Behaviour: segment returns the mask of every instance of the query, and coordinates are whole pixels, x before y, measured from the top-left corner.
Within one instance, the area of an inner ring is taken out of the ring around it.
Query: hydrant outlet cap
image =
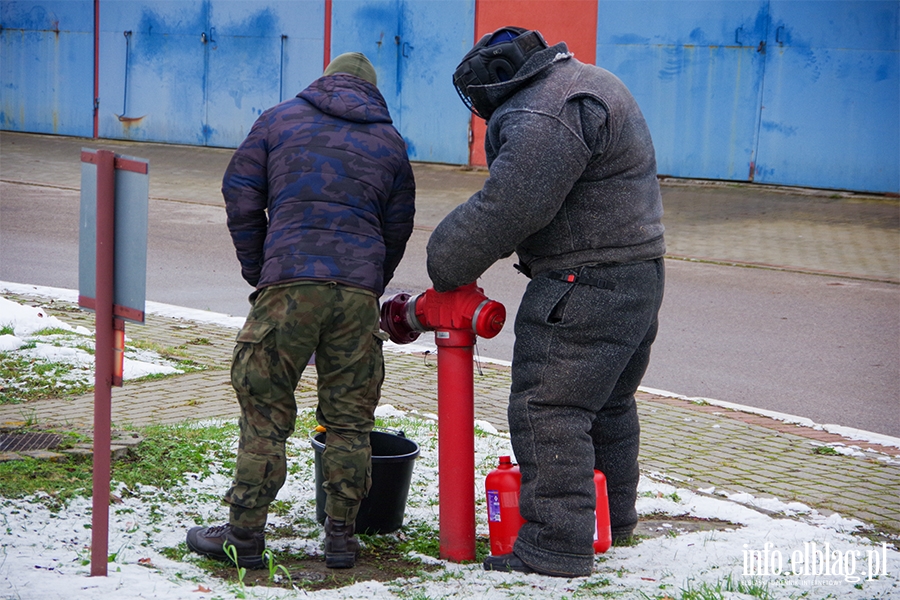
[[[420,331],[414,326],[418,323],[410,323],[409,306],[414,309],[416,298],[411,298],[409,294],[401,293],[390,297],[381,307],[380,324],[381,329],[388,333],[392,342],[399,344],[411,343],[419,337]]]
[[[492,300],[485,300],[478,308],[475,312],[473,320],[473,328],[476,335],[489,339],[495,337],[502,329],[505,323],[506,314],[505,307],[499,302]]]

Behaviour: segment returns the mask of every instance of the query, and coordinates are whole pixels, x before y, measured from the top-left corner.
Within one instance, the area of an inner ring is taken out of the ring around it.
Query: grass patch
[[[578,585],[573,594],[573,598],[590,597],[598,597],[603,595],[602,588],[608,587],[611,583],[609,579],[604,577],[595,578],[591,576],[588,580]]]
[[[26,457],[22,460],[9,461],[0,463],[0,478],[3,482],[3,497],[8,498],[18,498],[26,496],[32,496],[52,510],[61,510],[67,501],[75,497],[87,497],[91,495],[92,487],[92,458],[75,455],[63,461],[51,461]]]
[[[293,508],[293,504],[291,502],[275,499],[269,506],[269,510],[270,514],[281,516],[287,516]]]
[[[238,425],[229,423],[203,426],[179,425],[158,425],[145,427],[138,431],[145,437],[128,458],[114,464],[112,475],[113,480],[131,487],[138,485],[148,485],[164,490],[169,490],[184,482],[188,473],[196,473],[202,478],[217,472],[231,474],[234,467],[234,453],[230,441],[238,435]]]
[[[830,456],[841,455],[834,447],[830,446],[818,446],[813,450],[813,454],[820,455],[825,455]]]
[[[129,340],[129,347],[126,349],[132,349],[146,351],[154,353],[165,359],[176,363],[174,366],[185,373],[206,370],[206,366],[191,359],[188,345],[184,344],[177,346],[165,346],[152,341],[140,340]],[[147,378],[141,378],[142,381]]]
[[[0,352],[0,405],[18,404],[46,398],[69,398],[90,393],[93,389],[94,378],[91,365],[82,367],[68,362],[50,362],[18,353]],[[177,359],[172,367],[179,369],[182,373],[165,374],[159,373],[129,380],[131,382],[160,379],[191,372],[206,370],[205,366],[187,359]],[[92,355],[93,348],[80,344],[73,347]],[[29,350],[35,347],[34,341],[23,346],[20,350]]]
[[[669,499],[676,503],[678,503],[682,500],[676,491],[668,494],[662,494],[658,492],[643,492],[639,494],[640,497],[661,498]]]
[[[94,340],[91,336],[60,327],[50,327],[19,337],[22,345],[15,349],[0,353],[0,405],[18,404],[46,398],[68,398],[89,393],[93,390]],[[211,344],[207,338],[197,338],[179,348],[164,347],[154,343],[129,340],[125,355],[126,359],[159,364],[166,364],[185,373],[204,370],[205,366],[189,359],[187,349],[191,346]],[[0,330],[3,335],[16,335],[11,325],[4,325]],[[133,381],[159,377],[154,375],[131,380]]]
[[[644,539],[648,539],[644,536],[638,535],[630,535],[630,536],[619,538],[613,541],[612,546],[615,547],[633,547],[639,545]]]
[[[428,524],[421,522],[407,522],[397,534],[391,536],[381,535],[366,535],[362,534],[358,536],[375,555],[382,551],[398,552],[404,555],[409,554],[418,554],[438,559],[440,551],[439,531]],[[476,540],[476,556],[478,552],[478,540]]]
[[[289,589],[293,586],[300,590],[311,591],[340,588],[362,581],[394,582],[399,579],[424,576],[429,573],[444,570],[441,565],[426,564],[407,554],[408,545],[404,539],[413,536],[408,527],[403,527],[399,532],[377,536],[359,536],[363,546],[353,569],[329,569],[325,567],[323,554],[309,554],[305,551],[286,548],[267,557],[268,564],[261,569],[240,571],[233,564],[199,557],[188,552],[184,544],[166,550],[167,556],[176,560],[188,558],[203,570],[230,583],[245,587],[277,587]]]
[[[153,486],[163,491],[176,490],[192,473],[204,478],[214,471],[231,474],[234,467],[234,453],[230,442],[237,436],[238,428],[235,423],[200,427],[185,425],[145,427],[137,430],[143,437],[142,442],[133,449],[127,458],[113,462],[111,469],[111,487],[126,495],[136,495],[140,486]],[[55,461],[27,458],[16,461],[0,462],[0,479],[3,483],[3,496],[10,499],[31,496],[53,508],[61,508],[66,501],[75,497],[89,497],[92,492],[92,458],[88,456],[69,455],[65,460]],[[65,432],[55,432],[65,434],[60,450],[87,439],[83,436]]]
[[[33,333],[28,337],[44,337],[57,336],[68,337],[79,334],[75,334],[70,330],[62,328],[48,327],[50,328],[44,328]]]
[[[0,405],[21,403],[48,397],[65,397],[87,393],[93,389],[91,371],[78,369],[67,363],[47,362],[19,354],[2,352],[0,356]],[[34,344],[28,344],[23,349],[33,348]]]
[[[754,579],[746,581],[742,579],[735,580],[731,575],[714,583],[703,582],[696,586],[690,584],[681,590],[680,600],[724,600],[732,598],[734,594],[741,594],[762,600],[773,600],[777,597],[768,590],[768,584],[764,584]]]

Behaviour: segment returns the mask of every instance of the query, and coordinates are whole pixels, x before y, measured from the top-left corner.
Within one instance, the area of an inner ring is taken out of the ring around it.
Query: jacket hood
[[[467,91],[472,98],[479,100],[476,104],[490,106],[492,113],[520,88],[527,84],[529,80],[546,70],[552,65],[563,60],[567,60],[573,56],[569,51],[564,41],[539,51],[530,56],[511,80],[499,83],[477,86],[469,86]]]
[[[361,78],[343,73],[320,77],[297,95],[328,115],[359,123],[392,123],[386,102],[377,87]]]

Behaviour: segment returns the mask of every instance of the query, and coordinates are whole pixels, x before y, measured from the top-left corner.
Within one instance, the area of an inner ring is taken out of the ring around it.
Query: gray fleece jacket
[[[662,201],[657,180],[655,153],[647,125],[632,95],[618,78],[604,69],[577,61],[563,42],[533,54],[511,81],[479,87],[498,107],[488,120],[485,144],[489,175],[482,189],[445,217],[432,233],[427,246],[427,269],[436,291],[447,291],[474,281],[497,260],[516,251],[521,265],[537,276],[549,270],[592,264],[627,263],[659,258],[665,254]]]

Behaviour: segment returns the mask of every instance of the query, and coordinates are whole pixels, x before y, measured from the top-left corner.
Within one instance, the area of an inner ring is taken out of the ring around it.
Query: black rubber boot
[[[483,564],[484,570],[492,570],[508,572],[514,571],[524,573],[535,573],[535,570],[530,567],[523,562],[513,553],[501,555],[490,555],[484,560]]]
[[[483,565],[484,569],[488,570],[508,572],[519,572],[528,574],[535,573],[548,576],[569,578],[581,576],[576,574],[559,572],[548,571],[534,568],[525,563],[515,553],[510,553],[496,556],[490,555],[484,560]]]
[[[227,562],[232,561],[224,549],[225,542],[233,546],[237,551],[238,566],[253,569],[262,568],[263,564],[262,553],[265,548],[265,540],[264,533],[236,528],[229,524],[210,527],[194,527],[188,531],[186,541],[189,549],[199,554]]]
[[[617,529],[612,529],[611,533],[612,535],[612,545],[614,546],[629,545],[633,540],[634,536],[635,526]]]
[[[355,560],[359,550],[359,542],[353,535],[355,528],[355,524],[334,520],[330,517],[326,517],[325,526],[325,562],[327,568],[352,568],[355,564]]]

